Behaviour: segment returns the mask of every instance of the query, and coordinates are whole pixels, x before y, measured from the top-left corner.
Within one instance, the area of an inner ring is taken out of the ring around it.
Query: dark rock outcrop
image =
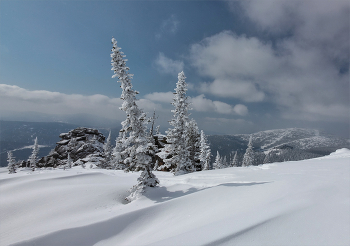
[[[73,162],[78,162],[75,165],[79,164],[78,160],[86,159],[87,157],[91,156],[95,159],[99,157],[99,156],[103,157],[103,145],[105,141],[104,135],[97,130],[90,128],[80,127],[65,133],[63,133],[58,136],[62,139],[55,144],[57,144],[55,148],[49,155],[42,158],[37,162],[38,167],[56,167],[62,165],[66,165],[69,153],[71,158]]]

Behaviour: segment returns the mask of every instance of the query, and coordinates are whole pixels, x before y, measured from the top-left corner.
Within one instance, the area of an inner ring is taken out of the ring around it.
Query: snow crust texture
[[[124,198],[128,195],[127,190],[136,183],[139,173],[126,173],[117,170],[83,169],[77,166],[67,170],[38,170],[33,173],[29,170],[20,170],[14,174],[8,174],[8,169],[0,168],[0,245],[164,245],[335,245],[350,245],[350,150],[342,149],[325,157],[295,162],[273,163],[259,166],[237,167],[198,172],[177,176],[164,172],[155,172],[160,181],[160,187],[148,188],[142,198],[126,204]]]

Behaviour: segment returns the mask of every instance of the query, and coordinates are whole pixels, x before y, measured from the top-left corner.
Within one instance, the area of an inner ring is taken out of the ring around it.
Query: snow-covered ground
[[[149,189],[143,198],[128,204],[124,202],[128,189],[134,185],[139,174],[77,167],[69,170],[42,170],[31,173],[28,169],[9,175],[4,167],[0,169],[0,245],[75,245],[222,245],[350,245],[350,150],[342,149],[326,157],[295,162],[276,163],[244,168],[239,167],[193,173],[176,177],[169,173],[155,172],[160,181],[160,187]]]

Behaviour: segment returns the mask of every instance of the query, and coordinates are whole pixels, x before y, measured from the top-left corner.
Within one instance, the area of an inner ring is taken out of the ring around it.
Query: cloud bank
[[[204,94],[194,97],[189,97],[189,102],[191,103],[191,107],[194,111],[201,112],[207,112],[223,114],[233,114],[237,115],[244,116],[248,114],[248,109],[245,105],[239,104],[233,106],[224,102],[218,101],[214,101],[210,99],[205,98]],[[162,104],[162,107],[158,107],[158,109],[163,111],[168,110],[169,112],[169,107],[171,102],[173,101],[174,93],[170,92],[156,92],[149,94],[145,95],[143,100],[146,100],[152,102],[157,102]]]
[[[122,120],[125,115],[119,108],[121,105],[121,100],[117,98],[111,98],[99,94],[87,96],[78,94],[70,94],[70,95],[57,92],[53,92],[42,90],[34,90],[32,91],[12,85],[0,84],[0,110],[9,112],[10,110],[14,115],[23,112],[35,112],[43,114],[58,115],[63,115],[86,114],[93,115],[96,117],[102,117],[115,120]]]

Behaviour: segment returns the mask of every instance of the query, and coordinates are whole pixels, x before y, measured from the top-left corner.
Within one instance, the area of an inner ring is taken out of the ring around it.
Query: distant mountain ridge
[[[344,145],[349,144],[348,140],[335,137],[330,135],[326,133],[323,133],[318,130],[313,129],[293,128],[289,128],[285,129],[281,129],[262,131],[252,134],[255,145],[260,146],[261,150],[266,150],[271,148],[275,148],[279,147],[283,145],[287,145],[296,148],[306,150],[316,148],[335,147],[333,148],[341,147],[345,147]],[[234,135],[240,137],[248,142],[250,135],[246,134]]]
[[[208,138],[212,151],[213,157],[216,155],[216,151],[220,151],[220,155],[229,157],[230,153],[236,150],[243,155],[247,146],[250,135],[252,135],[253,140],[253,144],[255,151],[262,152],[275,148],[280,148],[287,146],[319,155],[326,155],[340,148],[349,148],[349,140],[335,137],[313,129],[289,128],[287,129],[281,129],[262,131],[252,134],[223,135],[209,135]],[[56,142],[60,141],[59,134],[68,132],[80,126],[77,125],[57,122],[33,122],[11,121],[0,121],[0,166],[7,166],[7,151],[17,149],[14,153],[16,160],[26,160],[32,151],[27,147],[33,145],[34,138],[38,136],[38,144],[47,146],[40,149],[39,156],[45,156],[56,146]],[[120,129],[115,127],[112,131],[112,145],[118,134]],[[98,130],[106,136],[108,135],[108,129],[104,129],[98,128]]]
[[[256,133],[250,134],[224,135],[214,135],[208,136],[208,140],[210,141],[213,155],[218,151],[219,151],[221,155],[228,155],[232,151],[238,150],[240,152],[244,152],[247,146],[250,136],[252,136],[254,149],[257,151],[267,151],[274,148],[282,148],[284,145],[294,149],[302,150],[307,152],[316,153],[320,155],[326,155],[340,148],[349,148],[349,140],[332,136],[314,129],[290,128],[286,129],[281,129],[261,131]]]

